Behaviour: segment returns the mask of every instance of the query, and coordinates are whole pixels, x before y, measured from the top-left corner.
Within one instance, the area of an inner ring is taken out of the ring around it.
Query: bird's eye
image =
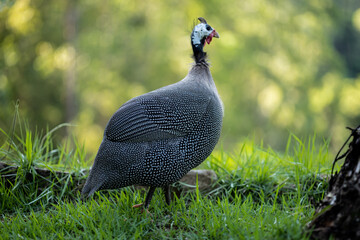
[[[212,30],[211,29],[211,28],[208,24],[206,27],[207,32],[208,31]]]

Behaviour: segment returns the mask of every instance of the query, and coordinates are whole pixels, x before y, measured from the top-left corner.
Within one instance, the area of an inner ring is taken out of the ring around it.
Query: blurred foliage
[[[20,112],[35,126],[51,128],[63,122],[75,123],[76,127],[70,129],[77,136],[85,141],[89,151],[96,152],[102,137],[103,130],[108,120],[118,107],[131,98],[162,86],[176,82],[184,77],[192,64],[189,35],[197,17],[202,15],[222,36],[207,47],[212,73],[225,106],[225,113],[222,142],[224,148],[250,135],[275,148],[283,148],[286,144],[288,133],[292,132],[301,137],[315,133],[326,138],[331,137],[337,149],[347,134],[345,126],[357,126],[360,121],[360,2],[353,0],[342,1],[326,0],[289,1],[285,0],[221,1],[175,1],[109,0],[105,1],[85,0],[62,1],[48,0],[17,0],[0,3],[0,127],[4,129],[10,128],[15,102],[20,99]]]

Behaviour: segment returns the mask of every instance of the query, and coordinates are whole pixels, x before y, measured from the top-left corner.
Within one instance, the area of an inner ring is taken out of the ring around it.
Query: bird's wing
[[[146,94],[131,100],[120,107],[110,120],[105,130],[105,135],[109,140],[119,142],[145,142],[179,137],[184,136],[193,130],[204,114],[211,99],[206,96],[199,96],[192,93],[182,93],[172,92],[168,93],[164,92],[161,94]]]

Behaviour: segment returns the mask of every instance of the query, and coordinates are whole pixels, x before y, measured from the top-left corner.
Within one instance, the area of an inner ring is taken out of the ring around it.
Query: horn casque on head
[[[206,20],[202,17],[199,17],[198,20],[202,23],[203,23],[207,24]]]

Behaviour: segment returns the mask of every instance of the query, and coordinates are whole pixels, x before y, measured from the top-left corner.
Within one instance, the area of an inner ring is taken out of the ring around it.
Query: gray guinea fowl
[[[143,206],[147,209],[155,189],[159,187],[164,189],[166,203],[170,205],[170,190],[169,185],[179,180],[189,171],[200,164],[210,155],[218,141],[222,127],[223,107],[206,60],[206,53],[202,50],[206,43],[210,44],[213,37],[219,38],[218,34],[203,18],[199,18],[200,23],[195,26],[191,34],[191,41],[195,62],[188,74],[183,80],[131,99],[119,108],[111,118],[105,128],[104,135],[89,176],[82,190],[83,195],[91,196],[95,191],[103,189],[114,189],[136,184],[150,187],[144,203],[135,206]]]

